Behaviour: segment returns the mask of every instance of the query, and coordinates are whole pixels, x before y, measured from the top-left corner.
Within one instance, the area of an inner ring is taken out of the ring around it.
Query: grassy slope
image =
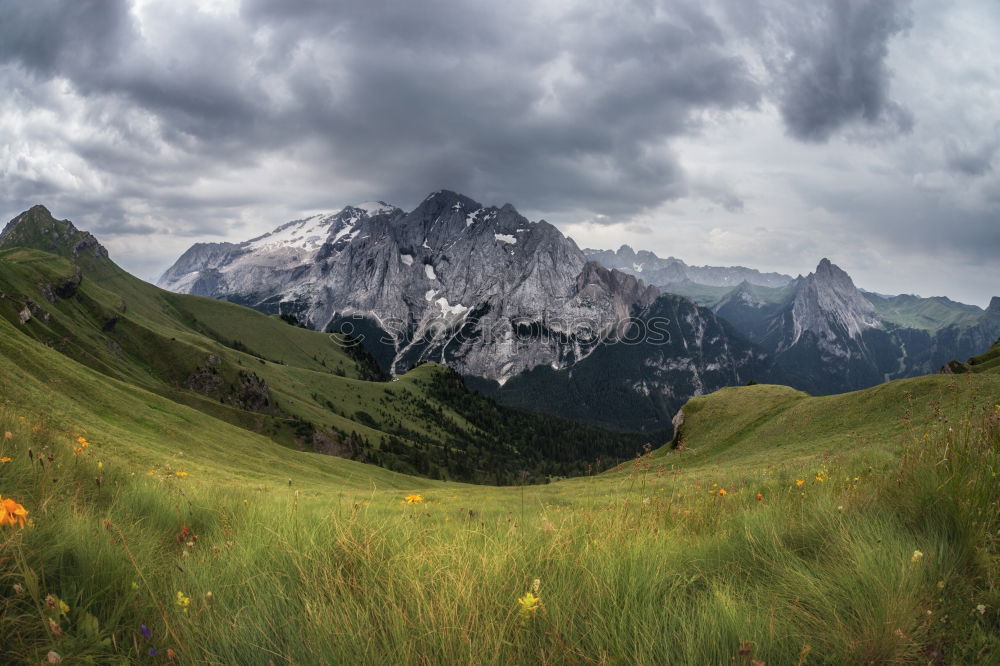
[[[975,306],[959,303],[943,297],[922,298],[906,295],[886,297],[866,292],[866,297],[874,306],[881,318],[900,327],[926,330],[933,333],[950,325],[967,326],[976,324],[982,316],[983,310]]]
[[[421,368],[391,384],[357,380],[357,366],[331,336],[298,328],[239,306],[203,298],[171,294],[133,278],[108,262],[88,267],[81,285],[73,297],[47,301],[39,285],[56,285],[72,276],[76,268],[67,260],[56,260],[46,253],[18,248],[0,251],[0,289],[10,296],[30,297],[50,316],[48,322],[38,315],[22,326],[30,335],[101,373],[135,384],[239,426],[271,435],[275,440],[296,448],[308,448],[308,442],[296,441],[292,416],[346,433],[356,433],[377,445],[386,437],[386,433],[356,419],[357,412],[369,413],[378,424],[393,419],[404,422],[408,429],[431,440],[443,440],[446,434],[439,423],[428,420],[414,408],[414,399],[426,398],[421,382],[434,368]],[[182,388],[183,382],[213,354],[221,359],[222,375],[232,382],[241,369],[263,378],[284,414],[251,414]],[[9,297],[0,302],[0,315],[16,322],[22,299]],[[472,427],[459,415],[444,406],[444,413],[451,422],[472,433]],[[112,318],[118,320],[112,332],[103,328]]]
[[[168,646],[183,663],[745,663],[752,657],[770,663],[987,662],[999,654],[996,529],[1000,529],[1000,491],[991,472],[1000,466],[1000,441],[992,402],[1000,396],[1000,375],[994,372],[912,379],[844,396],[813,398],[780,386],[730,388],[692,401],[686,408],[684,452],[658,451],[609,474],[526,488],[473,487],[415,479],[349,461],[295,451],[79,365],[0,322],[0,352],[4,369],[0,427],[13,435],[0,441],[0,493],[25,504],[34,527],[0,530],[0,625],[7,661],[37,663],[51,649],[72,660],[161,662]],[[516,601],[540,578],[541,609],[522,618]],[[66,601],[71,610],[48,629],[47,594]],[[92,445],[74,457],[71,442],[82,433]],[[418,492],[427,500],[419,505],[400,505],[404,493]],[[175,539],[184,524],[200,538]],[[138,633],[138,624],[150,626],[152,639]],[[177,592],[192,602],[178,606]]]
[[[976,373],[991,372],[1000,372],[1000,339],[990,347],[991,348],[981,355],[975,356],[969,359],[968,365],[972,371]]]

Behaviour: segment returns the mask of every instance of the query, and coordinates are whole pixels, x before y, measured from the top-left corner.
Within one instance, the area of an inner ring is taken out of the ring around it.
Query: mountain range
[[[600,469],[632,457],[647,444],[669,440],[669,435],[620,433],[500,406],[466,388],[457,373],[437,364],[425,364],[386,382],[361,349],[345,336],[318,332],[224,301],[168,292],[135,278],[116,265],[95,237],[37,205],[14,218],[0,234],[0,324],[4,360],[23,369],[2,379],[5,396],[23,375],[43,377],[44,391],[66,395],[85,411],[98,413],[116,424],[126,415],[143,423],[137,432],[169,415],[187,426],[170,425],[171,431],[190,438],[189,430],[243,431],[243,438],[270,440],[291,449],[377,464],[395,471],[435,478],[497,483],[537,481]],[[222,448],[219,456],[241,458],[242,451]]]
[[[879,295],[858,289],[847,273],[824,258],[810,275],[794,277],[742,267],[689,266],[682,260],[624,246],[617,251],[582,249],[548,222],[529,222],[511,205],[488,207],[444,189],[428,196],[409,213],[383,202],[362,204],[288,223],[263,236],[240,243],[199,243],[189,248],[163,276],[158,285],[172,291],[219,298],[296,319],[312,329],[353,333],[388,374],[398,375],[428,360],[450,365],[478,389],[504,402],[625,429],[662,428],[689,397],[747,381],[782,383],[819,395],[867,387],[891,379],[933,372],[952,359],[970,357],[1000,337],[1000,298],[985,310],[945,299]]]

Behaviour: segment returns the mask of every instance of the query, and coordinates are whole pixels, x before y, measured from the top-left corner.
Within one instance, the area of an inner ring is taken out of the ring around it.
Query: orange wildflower
[[[16,525],[23,528],[28,511],[20,504],[10,499],[4,499],[0,496],[0,527],[13,527]]]

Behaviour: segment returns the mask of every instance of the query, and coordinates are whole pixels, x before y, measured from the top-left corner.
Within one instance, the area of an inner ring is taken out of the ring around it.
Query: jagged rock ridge
[[[358,316],[375,322],[392,346],[391,371],[400,373],[423,359],[448,363],[463,373],[504,381],[534,366],[566,367],[589,355],[600,341],[615,336],[622,320],[660,295],[635,277],[590,263],[574,242],[545,221],[529,222],[513,206],[487,207],[452,191],[437,191],[408,213],[383,203],[349,206],[335,214],[315,216],[283,225],[270,234],[239,244],[195,244],[161,277],[160,286],[175,291],[228,299],[267,311],[291,313],[313,328],[326,329]]]
[[[793,279],[789,276],[777,273],[764,273],[757,270],[740,266],[719,267],[713,266],[690,266],[680,259],[673,257],[660,258],[655,253],[645,250],[636,251],[628,245],[622,245],[617,251],[592,249],[588,248],[582,251],[590,259],[598,262],[607,267],[642,277],[648,283],[669,291],[669,286],[686,281],[709,286],[732,287],[746,281],[754,285],[770,287],[781,287],[787,285]]]

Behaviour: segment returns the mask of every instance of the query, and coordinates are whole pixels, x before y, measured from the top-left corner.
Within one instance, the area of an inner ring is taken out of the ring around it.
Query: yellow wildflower
[[[60,600],[58,603],[60,614],[67,615],[70,608],[64,601]]]
[[[175,473],[176,478],[177,477],[186,477],[189,475],[188,472],[183,471],[179,471]]]
[[[424,498],[418,494],[409,494],[404,497],[403,503],[408,504],[419,504],[424,502]]]
[[[727,492],[725,488],[720,488],[718,492],[718,495],[723,496],[727,495]]]
[[[517,600],[520,607],[519,612],[522,624],[530,620],[537,612],[541,605],[541,599],[534,593],[530,591]]]
[[[176,597],[176,604],[183,612],[187,613],[191,602],[191,598],[186,596],[180,591],[178,591]]]
[[[825,481],[825,478],[821,475],[817,475],[815,478],[816,482],[817,482],[821,483]]]
[[[0,457],[0,463],[8,463],[12,461],[12,458],[8,457],[4,456],[6,457]]]
[[[924,554],[920,551],[919,550],[915,550],[912,555],[911,558],[911,562],[917,562],[922,559]]]
[[[10,499],[4,499],[0,496],[0,527],[13,527],[16,525],[23,529],[28,511],[20,504]]]

